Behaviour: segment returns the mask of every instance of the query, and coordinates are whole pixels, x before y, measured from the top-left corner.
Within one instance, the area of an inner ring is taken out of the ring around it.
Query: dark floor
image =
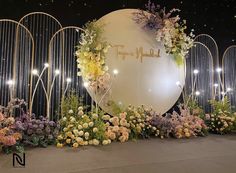
[[[107,146],[93,147],[86,147],[76,150],[68,147],[60,149],[55,147],[30,149],[26,151],[26,168],[12,168],[12,154],[8,155],[0,154],[0,173],[48,173],[129,173],[209,173],[236,173],[236,135],[222,136],[212,135],[204,138],[197,138],[185,140],[170,139],[160,140],[162,139],[140,140],[135,142],[119,143],[113,143]]]

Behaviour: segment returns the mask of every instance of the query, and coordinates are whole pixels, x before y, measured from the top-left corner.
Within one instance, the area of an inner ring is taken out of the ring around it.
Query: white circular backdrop
[[[162,114],[169,110],[177,101],[182,91],[176,84],[178,80],[183,86],[184,82],[185,74],[184,66],[177,66],[171,55],[167,55],[163,46],[155,40],[155,34],[148,29],[144,29],[142,25],[136,23],[133,19],[133,13],[137,9],[124,9],[109,13],[96,22],[100,23],[104,25],[104,37],[106,41],[112,45],[112,47],[109,51],[106,58],[107,58],[106,63],[109,68],[109,73],[112,75],[114,69],[118,69],[119,73],[113,81],[110,94],[107,100],[111,100],[118,104],[125,106],[131,104],[135,106],[139,106],[143,104],[147,106],[152,106],[158,113]],[[110,113],[112,113],[105,103],[101,103],[99,106]]]

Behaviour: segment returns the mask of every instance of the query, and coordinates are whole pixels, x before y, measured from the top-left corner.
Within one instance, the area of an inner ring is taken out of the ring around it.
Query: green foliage
[[[227,97],[226,97],[219,101],[215,100],[211,100],[210,102],[213,108],[213,113],[206,118],[206,121],[208,125],[210,131],[214,133],[220,134],[224,134],[232,132],[232,131],[235,127],[235,114],[232,113],[232,110],[231,110],[229,101]]]
[[[211,100],[210,103],[212,106],[214,111],[213,112],[214,114],[218,114],[224,112],[224,113],[228,113],[229,115],[233,112],[231,110],[229,101],[227,97],[225,97],[225,98],[219,101],[215,100]]]
[[[82,101],[75,92],[76,91],[71,90],[73,91],[70,91],[67,97],[63,97],[61,103],[61,111],[62,117],[67,116],[69,111],[72,110],[75,115],[79,114],[78,113],[78,107],[82,105]]]

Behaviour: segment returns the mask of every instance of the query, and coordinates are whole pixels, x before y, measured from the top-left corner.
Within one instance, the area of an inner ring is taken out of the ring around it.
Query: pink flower
[[[0,121],[3,121],[5,119],[3,114],[0,112]]]
[[[4,136],[3,142],[2,140],[3,145],[10,146],[12,146],[16,144],[16,141],[14,137],[12,136],[6,136],[5,138]]]

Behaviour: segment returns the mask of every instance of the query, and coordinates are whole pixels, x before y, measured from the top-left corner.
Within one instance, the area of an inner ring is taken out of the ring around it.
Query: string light
[[[222,95],[225,95],[225,92],[221,92]]]
[[[48,65],[50,64],[46,63],[45,62],[44,67],[48,68],[50,66]]]
[[[72,79],[71,78],[67,78],[66,81],[67,83],[71,83],[72,81]]]
[[[193,72],[195,75],[199,73],[199,70],[195,69],[194,70]]]
[[[8,83],[6,84],[10,86],[14,85],[15,82],[13,80],[9,80],[5,83]]]
[[[84,82],[83,86],[84,84],[84,87],[88,87],[89,85],[89,83],[88,82]]]
[[[218,87],[219,86],[216,82],[214,85],[214,87]]]
[[[200,94],[199,90],[198,92],[197,90],[195,93],[196,96],[199,96]]]
[[[116,75],[120,72],[116,69],[114,69],[113,72],[114,75]]]
[[[32,72],[33,75],[38,75],[38,70],[37,69],[33,69]]]
[[[229,92],[233,90],[231,88],[227,88],[227,92]]]
[[[219,74],[222,70],[221,68],[217,68],[216,70]]]
[[[60,74],[60,70],[56,69],[55,72],[56,75],[59,75]]]

